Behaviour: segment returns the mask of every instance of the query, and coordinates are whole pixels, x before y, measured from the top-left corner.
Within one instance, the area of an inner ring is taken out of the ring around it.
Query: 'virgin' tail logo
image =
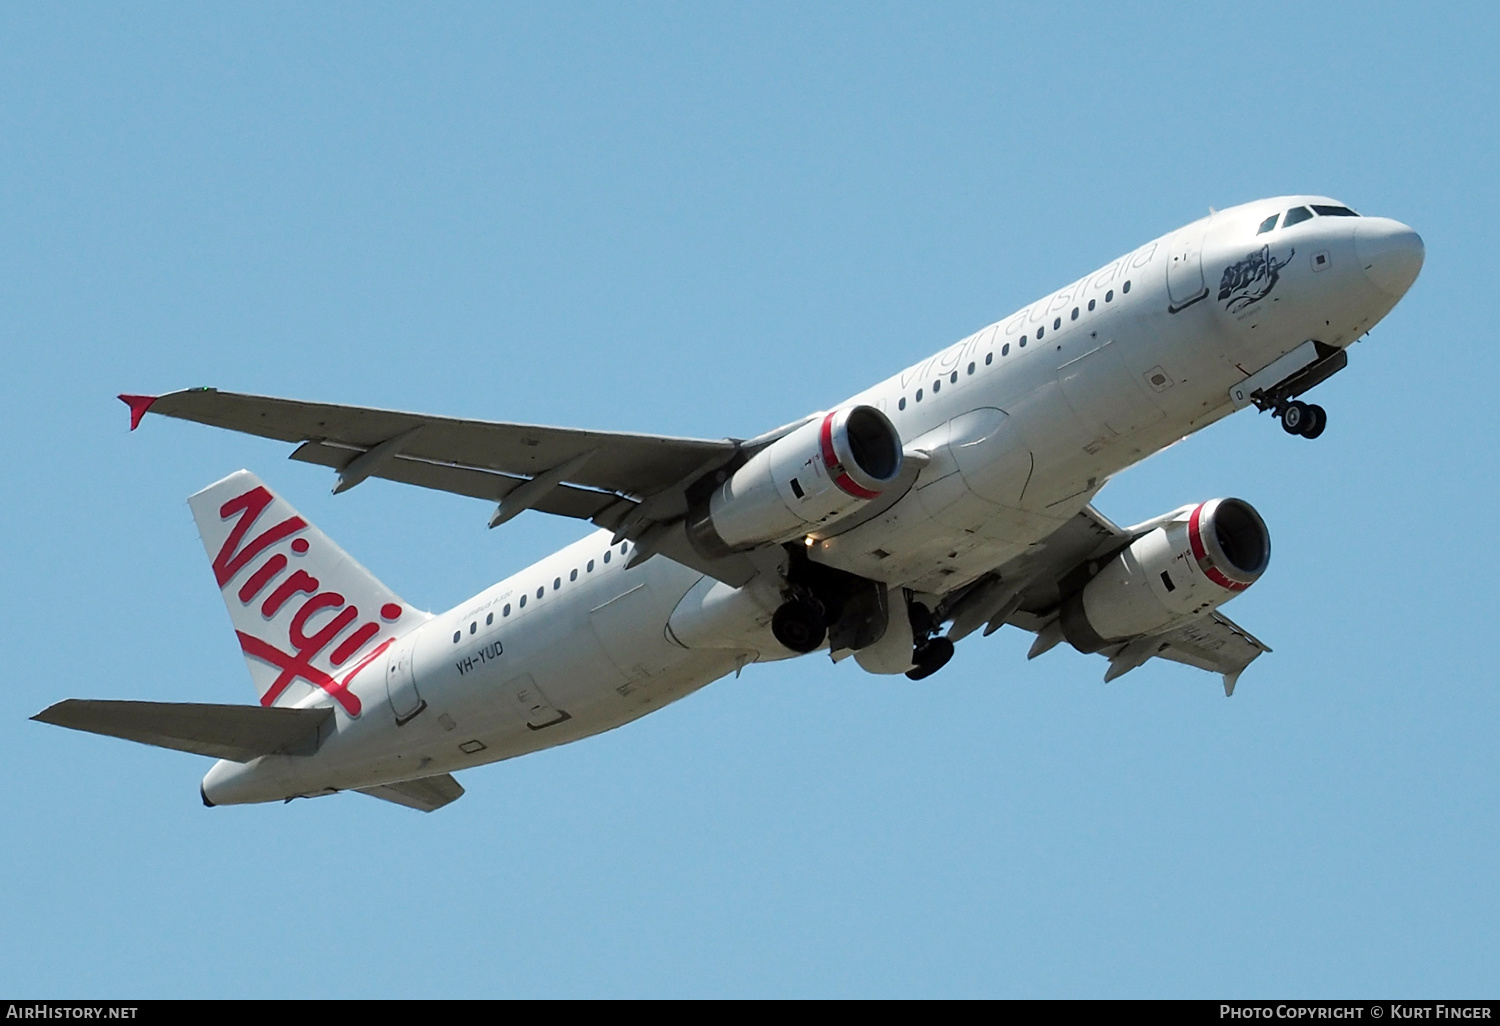
[[[229,528],[216,552],[210,547],[213,571],[257,683],[262,706],[272,706],[298,681],[323,690],[351,717],[362,712],[361,699],[350,689],[353,682],[410,624],[399,623],[407,612],[389,591],[303,518],[281,503],[282,517],[266,517],[278,498],[247,472],[240,472],[194,497],[192,504],[206,543]],[[346,591],[379,614],[365,616]],[[255,533],[263,519],[273,521]],[[383,630],[389,635],[376,643]]]

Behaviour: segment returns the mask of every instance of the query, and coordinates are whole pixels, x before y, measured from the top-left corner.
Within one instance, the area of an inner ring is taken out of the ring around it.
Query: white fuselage
[[[1319,216],[1257,235],[1265,219],[1300,205],[1335,201],[1312,197],[1282,197],[1222,211],[1148,244],[845,401],[879,407],[897,428],[907,450],[928,458],[914,486],[878,516],[845,516],[807,534],[811,559],[923,595],[943,596],[1026,550],[1082,510],[1110,476],[1243,406],[1231,398],[1232,387],[1310,339],[1341,348],[1353,343],[1390,310],[1410,283],[1401,249],[1410,229],[1381,217]],[[770,635],[777,589],[763,582],[737,592],[660,555],[627,570],[628,547],[599,530],[418,627],[352,686],[366,710],[357,718],[337,709],[337,730],[312,757],[267,756],[246,764],[221,761],[204,780],[204,796],[217,805],[311,795],[450,772],[551,747],[620,726],[748,664],[791,657]],[[408,702],[413,688],[426,708],[398,726],[387,690]],[[326,704],[327,696],[314,691],[302,704]]]

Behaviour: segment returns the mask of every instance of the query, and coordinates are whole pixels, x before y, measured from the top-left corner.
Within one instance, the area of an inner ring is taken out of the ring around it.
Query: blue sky
[[[0,325],[7,399],[0,407],[6,686],[0,689],[0,992],[41,996],[805,995],[1000,996],[1494,995],[1500,952],[1500,762],[1494,742],[1495,414],[1496,14],[1490,5],[1266,4],[1001,9],[993,5],[12,6],[0,12]],[[196,791],[207,760],[39,725],[26,718],[65,696],[229,702],[254,699],[183,499],[230,470],[251,467],[411,602],[441,610],[579,534],[579,525],[530,513],[491,533],[483,504],[374,481],[334,499],[328,472],[285,461],[287,447],[163,420],[130,435],[116,395],[196,385],[455,415],[712,437],[751,435],[831,403],[1216,206],[1299,190],[1325,193],[1420,230],[1428,262],[1414,290],[1317,394],[1332,423],[1315,444],[1242,413],[1111,482],[1097,505],[1123,523],[1217,494],[1254,502],[1275,539],[1271,570],[1228,611],[1272,646],[1226,702],[1214,677],[1155,663],[1105,687],[1102,661],[1060,649],[1028,664],[1021,632],[965,641],[945,672],[919,685],[815,658],[747,671],[611,735],[464,774],[465,799],[429,817],[354,794],[280,806],[204,810]]]

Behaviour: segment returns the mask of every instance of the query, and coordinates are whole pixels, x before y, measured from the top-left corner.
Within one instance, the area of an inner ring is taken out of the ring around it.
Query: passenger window
[[[503,606],[502,613],[502,617],[508,617],[511,612],[511,606],[508,602]]]
[[[493,612],[487,613],[486,622],[487,626],[493,625],[494,621],[494,616]]]
[[[915,395],[915,400],[918,402],[922,401],[923,395],[923,390],[919,388]]]
[[[560,590],[561,584],[561,578],[559,577],[554,579],[554,584],[553,586],[554,590]]]
[[[1088,303],[1087,309],[1091,312],[1095,311],[1097,300],[1091,299]]]
[[[1331,216],[1356,217],[1361,216],[1349,208],[1343,206],[1329,205],[1313,205],[1312,208],[1315,213],[1322,216]]]
[[[956,370],[951,373],[950,378],[950,383],[956,384],[959,376],[958,372]]]
[[[575,568],[570,571],[570,582],[577,580],[578,576],[578,570]]]
[[[935,380],[932,389],[933,395],[937,394],[940,390],[941,380]]]
[[[1002,356],[1008,356],[1010,349],[1010,344],[1006,343],[1002,348]]]
[[[611,559],[611,553],[608,549],[603,556],[603,562],[607,564]]]
[[[969,362],[967,369],[967,375],[974,375],[976,368],[976,364],[973,362]]]
[[[538,587],[536,594],[536,599],[541,599],[544,595],[545,591],[545,587]]]
[[[477,632],[477,621],[471,623],[469,629],[469,633],[472,635]]]
[[[1061,317],[1054,319],[1053,327],[1055,331],[1056,330],[1060,329],[1061,323]]]
[[[1299,207],[1291,208],[1285,216],[1283,223],[1284,228],[1289,227],[1310,219],[1314,216],[1306,207]]]
[[[898,410],[905,410],[907,403],[907,401],[904,397],[899,400],[898,405]]]
[[[992,364],[994,354],[992,352],[986,354],[985,363],[987,366]],[[1003,352],[1008,352],[1009,348],[1008,342],[1003,348]]]
[[[1037,329],[1037,336],[1039,341],[1044,337],[1045,331],[1045,326],[1042,326]],[[1026,339],[1024,335],[1021,341],[1021,346],[1024,347],[1026,343]]]
[[[1113,289],[1106,292],[1105,301],[1107,303],[1112,302],[1114,294]]]
[[[1272,215],[1264,220],[1260,225],[1257,231],[1257,235],[1266,233],[1274,229],[1280,216],[1280,213]]]
[[[1079,307],[1074,307],[1071,312],[1070,316],[1070,320],[1076,321],[1078,319],[1080,311]]]
[[[592,572],[594,568],[594,560],[590,559],[586,565],[586,572]]]
[[[527,602],[527,597],[525,594],[521,594],[518,604],[520,608],[524,608]]]
[[[461,632],[455,632],[453,639],[453,643],[456,644],[460,642],[461,636]]]
[[[1131,289],[1131,281],[1127,279],[1122,286],[1122,294],[1128,294]]]

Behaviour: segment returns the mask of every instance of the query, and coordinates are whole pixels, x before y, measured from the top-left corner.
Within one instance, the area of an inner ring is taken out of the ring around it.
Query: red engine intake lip
[[[1215,499],[1199,504],[1191,513],[1188,525],[1189,540],[1193,555],[1200,569],[1209,580],[1229,591],[1237,593],[1248,588],[1253,580],[1243,581],[1235,580],[1226,575],[1209,553],[1203,539],[1201,528],[1201,522],[1206,507]]]
[[[836,453],[833,441],[833,423],[839,411],[834,411],[827,414],[821,423],[820,436],[821,450],[823,461],[835,486],[850,496],[867,500],[879,497],[881,492],[865,488],[852,479]]]

